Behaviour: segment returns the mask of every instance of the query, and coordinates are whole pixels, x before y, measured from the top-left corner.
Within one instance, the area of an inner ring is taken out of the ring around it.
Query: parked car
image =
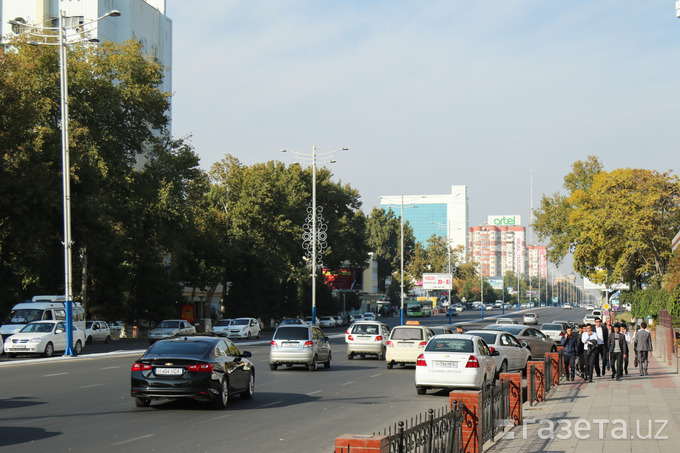
[[[513,334],[520,342],[524,342],[533,359],[543,359],[546,352],[557,352],[557,346],[555,342],[536,328],[528,326],[518,325],[488,325],[482,330],[495,330],[504,331]]]
[[[308,316],[304,318],[305,323],[309,325],[312,325],[319,326],[320,322],[319,318],[317,317],[313,318],[312,316]]]
[[[418,394],[425,394],[428,388],[465,388],[482,389],[492,382],[496,373],[494,357],[500,355],[498,351],[492,352],[481,337],[467,334],[461,335],[438,335],[430,339],[423,351],[417,358],[415,376],[415,385]]]
[[[376,320],[376,316],[374,313],[370,312],[367,312],[363,314],[363,320],[368,320],[368,321],[372,320]]]
[[[106,322],[102,321],[87,321],[85,335],[86,335],[85,344],[90,344],[93,342],[97,342],[101,341],[107,344],[111,341],[111,332],[109,326]]]
[[[319,327],[326,328],[335,327],[336,325],[336,319],[331,316],[322,316],[320,319],[319,323]]]
[[[594,305],[590,304],[587,304],[586,306],[586,310],[591,310],[591,311],[595,309]]]
[[[257,319],[253,318],[236,318],[228,328],[228,338],[236,337],[234,338],[250,339],[253,337],[260,338],[261,334],[261,328]]]
[[[496,324],[519,324],[514,319],[510,318],[499,318],[496,320]]]
[[[189,324],[189,322],[183,319],[165,320],[160,323],[153,329],[149,332],[149,341],[151,345],[156,341],[177,336],[188,335],[195,335],[196,331],[195,327]]]
[[[280,366],[285,365],[290,367],[294,365],[306,365],[310,371],[315,371],[319,362],[323,363],[325,368],[331,368],[332,354],[329,339],[319,327],[308,325],[303,326],[286,325],[277,327],[270,345],[269,368],[274,371]]]
[[[541,325],[540,331],[547,336],[557,343],[561,342],[561,338],[565,335],[566,329],[564,325],[560,323],[545,323]]]
[[[464,311],[464,308],[462,304],[458,303],[457,303],[453,305],[454,310],[459,313]]]
[[[432,330],[426,327],[418,325],[406,325],[402,326],[397,326],[392,329],[388,340],[386,354],[386,363],[387,369],[392,369],[395,364],[403,366],[416,364],[417,358],[423,351],[430,338],[434,336]]]
[[[37,354],[46,357],[51,357],[56,351],[65,351],[67,346],[66,321],[36,321],[27,324],[17,333],[8,337],[4,343],[4,349],[8,358],[13,358],[20,354]],[[81,354],[85,341],[85,333],[74,325],[73,328],[73,351],[77,354]]]
[[[224,318],[216,321],[212,328],[212,334],[217,336],[228,337],[228,327],[233,323],[233,319],[228,318]]]
[[[284,318],[280,321],[279,325],[306,325],[306,324],[303,319],[297,318]]]
[[[249,360],[251,353],[247,351],[240,351],[229,339],[216,337],[194,336],[159,341],[155,343],[131,367],[131,396],[135,398],[135,404],[139,407],[148,407],[152,400],[163,399],[188,398],[211,403],[213,407],[222,409],[227,406],[231,396],[237,394],[246,399],[253,398],[255,383],[255,369],[253,363]]]
[[[537,325],[538,323],[538,315],[534,313],[525,313],[523,319],[523,324],[528,324]]]
[[[482,337],[490,348],[491,352],[498,351],[499,355],[494,356],[496,372],[496,378],[501,373],[508,371],[524,370],[530,357],[530,351],[515,337],[510,333],[502,331],[484,330],[473,330],[466,333],[472,335],[476,335]]]
[[[599,317],[592,314],[586,314],[583,319],[583,324],[590,324],[594,325],[595,323],[595,319]]]
[[[378,360],[385,360],[385,356],[390,329],[387,325],[377,321],[363,321],[355,322],[347,331],[346,339],[347,349],[347,356],[351,361],[356,354],[363,358],[367,355],[373,355],[377,356]]]

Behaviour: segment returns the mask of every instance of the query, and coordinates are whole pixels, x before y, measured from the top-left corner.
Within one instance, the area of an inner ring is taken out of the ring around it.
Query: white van
[[[30,302],[20,303],[14,306],[0,328],[0,336],[3,343],[6,338],[18,332],[27,324],[34,321],[47,320],[66,320],[65,296],[53,295],[47,295],[45,296],[34,296]],[[85,313],[82,306],[79,302],[72,302],[72,314],[73,324],[85,333],[86,327]]]

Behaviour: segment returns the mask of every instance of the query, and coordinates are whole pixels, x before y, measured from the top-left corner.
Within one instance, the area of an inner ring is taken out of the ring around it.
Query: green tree
[[[377,254],[379,291],[386,291],[385,279],[400,271],[401,263],[401,225],[400,218],[391,210],[374,208],[368,218],[366,224],[368,233],[367,238],[369,250]],[[411,226],[405,220],[403,228],[404,260],[405,269],[414,252],[416,242]]]

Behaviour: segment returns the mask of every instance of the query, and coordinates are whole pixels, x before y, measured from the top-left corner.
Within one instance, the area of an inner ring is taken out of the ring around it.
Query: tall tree
[[[399,271],[401,266],[401,220],[392,210],[374,208],[368,218],[366,223],[368,234],[368,248],[377,255],[378,267],[378,289],[382,292],[386,290],[385,285],[386,278]],[[404,240],[404,259],[406,267],[413,254],[416,242],[412,229],[406,220],[403,228]]]

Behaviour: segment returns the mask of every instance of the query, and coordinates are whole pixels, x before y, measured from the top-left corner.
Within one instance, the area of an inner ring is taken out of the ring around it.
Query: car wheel
[[[507,367],[508,369],[507,362],[505,361],[503,361],[500,368],[497,372],[496,375],[496,379],[498,379],[500,378],[500,374],[507,372]]]
[[[352,353],[348,353],[347,356],[348,360],[353,360],[354,356],[354,354]]]
[[[228,404],[229,396],[229,387],[228,380],[225,376],[222,380],[220,387],[220,392],[213,401],[213,408],[217,409],[221,409],[225,408]]]
[[[90,336],[89,335],[86,339],[85,343],[88,345],[92,343],[92,337]]]
[[[392,369],[393,367],[393,362],[386,362],[386,368],[388,369]]]
[[[107,336],[104,341],[105,345],[106,344],[110,343],[111,339],[111,337],[107,335]]]
[[[386,352],[384,348],[383,348],[378,356],[378,360],[385,360],[386,358]]]
[[[247,335],[247,339],[250,340],[251,338],[251,332],[249,331]]]
[[[254,393],[255,380],[253,371],[251,372],[249,376],[248,386],[246,390],[241,393],[241,398],[246,399],[250,399],[253,397]]]
[[[311,371],[315,371],[317,368],[317,358],[318,357],[314,356],[311,363],[308,364],[308,370]]]
[[[270,363],[269,366],[270,370],[274,370],[273,371],[277,370],[278,366],[278,365],[274,363]]]
[[[326,369],[331,368],[331,364],[332,356],[330,350],[328,356],[327,361],[324,362],[324,366]]]
[[[82,343],[79,341],[77,341],[74,348],[74,351],[76,355],[80,355],[82,352]]]
[[[426,394],[426,387],[416,386],[416,390],[418,395],[422,395]]]
[[[54,349],[52,344],[51,342],[46,345],[43,355],[45,356],[43,357],[50,357],[53,355],[54,351]]]
[[[150,405],[151,400],[147,398],[143,398],[135,397],[135,405],[138,407],[149,407]]]

